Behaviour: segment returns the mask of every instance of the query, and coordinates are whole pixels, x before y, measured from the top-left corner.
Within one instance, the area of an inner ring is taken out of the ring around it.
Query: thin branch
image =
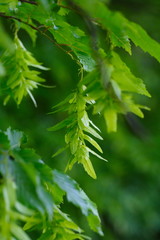
[[[29,24],[29,23],[22,20],[14,16],[10,16],[5,14],[6,13],[0,12],[0,17],[4,17],[4,18],[16,20],[22,23],[26,24],[32,28],[33,29],[38,31],[37,27],[36,27],[31,24]]]
[[[69,47],[69,45],[65,44],[59,44],[57,43],[49,36],[43,31],[42,31],[39,29],[43,26],[36,27],[33,25],[29,23],[22,20],[21,19],[14,16],[10,16],[5,14],[6,13],[0,12],[0,17],[3,17],[8,19],[12,19],[27,25],[33,29],[37,31],[41,34],[45,36],[47,38],[58,47],[73,58],[74,57],[70,54],[71,53],[60,46],[65,46]]]
[[[25,0],[18,0],[23,3],[27,3],[35,5],[38,5],[38,3],[33,1]]]

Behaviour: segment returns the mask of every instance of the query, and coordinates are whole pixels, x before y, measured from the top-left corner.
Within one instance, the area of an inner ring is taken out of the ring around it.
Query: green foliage
[[[20,104],[24,96],[29,95],[33,102],[35,106],[37,106],[36,102],[31,92],[35,87],[36,89],[38,85],[42,85],[39,83],[44,82],[44,79],[38,76],[40,73],[39,71],[31,70],[30,67],[46,70],[48,69],[42,66],[41,66],[39,62],[31,55],[31,53],[26,50],[22,43],[18,38],[17,34],[15,35],[14,44],[14,49],[12,54],[10,56],[10,52],[5,52],[3,56],[2,57],[2,61],[5,68],[7,72],[7,76],[5,76],[5,79],[8,78],[7,83],[4,79],[4,89],[6,89],[8,95],[7,96],[4,101],[4,104],[6,104],[11,96],[14,98],[18,105]]]
[[[61,189],[66,192],[67,198],[67,200],[75,205],[80,208],[82,213],[86,216],[90,226],[92,230],[96,231],[97,232],[101,235],[103,235],[101,228],[99,216],[95,205],[87,196],[83,190],[79,187],[77,183],[68,176],[59,172],[56,170],[55,169],[53,173],[54,179],[54,180]]]
[[[6,33],[4,22],[0,23],[0,77],[1,85],[0,94],[3,98],[5,106],[12,97],[19,106],[23,100],[28,94],[36,107],[36,102],[32,92],[45,81],[40,75],[40,70],[49,70],[43,67],[24,46],[18,35],[22,28],[29,35],[35,47],[37,36],[42,36],[48,39],[57,48],[71,58],[79,69],[80,80],[66,98],[53,107],[53,113],[60,113],[65,112],[66,116],[48,130],[55,131],[65,128],[65,146],[59,149],[52,157],[55,157],[66,150],[67,159],[69,159],[66,170],[71,170],[75,163],[81,163],[85,170],[92,178],[96,179],[96,174],[90,158],[91,154],[102,160],[108,161],[100,155],[103,151],[98,141],[103,140],[100,129],[93,123],[91,113],[103,116],[109,133],[117,131],[117,125],[118,115],[132,113],[142,118],[144,117],[142,109],[149,110],[149,108],[141,104],[138,96],[151,97],[145,86],[143,80],[135,76],[123,60],[117,48],[121,48],[132,56],[131,42],[140,47],[143,51],[148,53],[160,62],[160,44],[153,40],[141,26],[126,19],[121,13],[110,10],[105,1],[93,0],[60,0],[56,1],[44,0],[33,1],[17,0],[5,0],[0,2],[0,17],[7,19],[11,22],[12,29],[11,34]],[[43,162],[33,149],[22,147],[27,142],[22,132],[12,130],[8,128],[6,132],[0,132],[0,198],[1,204],[0,209],[1,213],[0,220],[0,240],[28,240],[32,239],[43,240],[88,239],[79,226],[72,221],[70,217],[61,210],[61,206],[65,194],[68,201],[80,209],[87,220],[91,229],[99,234],[103,235],[101,228],[100,220],[96,206],[87,196],[77,183],[68,176],[56,170],[53,170]],[[79,21],[79,25],[73,21],[74,16]]]
[[[66,169],[72,169],[73,165],[77,162],[82,164],[85,170],[92,178],[97,178],[89,156],[90,153],[97,156],[98,158],[106,160],[92,150],[86,145],[86,141],[90,143],[95,148],[102,153],[102,149],[99,145],[91,136],[102,140],[102,138],[97,131],[100,131],[92,122],[88,117],[86,110],[86,106],[87,102],[86,98],[82,94],[84,89],[79,89],[74,93],[72,94],[59,104],[54,107],[55,112],[60,111],[67,111],[69,115],[66,119],[48,129],[51,131],[55,131],[65,127],[67,127],[67,131],[65,137],[66,147],[62,149],[58,150],[58,152],[54,154],[54,156],[60,153],[64,150],[69,146],[71,155],[73,156],[69,162]]]
[[[0,187],[1,209],[0,229],[1,239],[9,239],[14,237],[18,240],[24,239],[27,240],[32,239],[28,231],[38,231],[39,235],[38,239],[45,239],[46,237],[52,237],[52,239],[78,239],[82,240],[86,238],[81,234],[82,230],[65,214],[60,209],[60,205],[63,201],[63,198],[66,193],[68,200],[81,209],[82,213],[87,217],[91,229],[102,235],[102,231],[100,225],[100,220],[96,206],[87,196],[78,185],[76,182],[66,175],[51,169],[43,162],[33,149],[24,148],[20,146],[24,143],[25,139],[22,132],[9,129],[5,132],[0,132],[0,168],[1,180]]]

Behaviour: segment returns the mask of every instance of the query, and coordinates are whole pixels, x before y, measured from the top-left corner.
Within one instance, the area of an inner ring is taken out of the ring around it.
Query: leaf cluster
[[[55,131],[65,127],[67,130],[65,135],[65,139],[66,147],[59,150],[52,156],[55,156],[63,151],[68,147],[70,148],[70,152],[72,157],[67,166],[66,170],[72,169],[73,165],[77,162],[82,164],[85,170],[92,178],[96,178],[96,175],[94,169],[90,160],[90,153],[103,160],[106,160],[103,158],[89,147],[85,144],[88,142],[97,150],[101,153],[103,152],[97,141],[94,140],[93,137],[102,140],[102,138],[98,132],[100,131],[93,123],[89,118],[86,110],[87,108],[87,100],[83,94],[83,86],[69,96],[63,101],[54,107],[55,111],[53,112],[62,111],[67,111],[69,116],[65,119],[59,123],[48,129],[51,131]]]
[[[69,201],[81,209],[82,213],[86,216],[92,230],[97,232],[102,235],[102,231],[100,225],[100,220],[96,206],[87,196],[77,183],[68,176],[55,170],[53,170],[46,165],[35,152],[34,150],[22,147],[26,140],[22,132],[9,129],[5,132],[0,132],[0,174],[1,178],[0,183],[0,198],[1,202],[0,233],[1,239],[15,239],[19,240],[23,239],[27,240],[32,239],[30,236],[30,232],[38,231],[39,237],[36,238],[41,240],[47,237],[54,239],[87,239],[82,233],[82,230],[71,220],[69,216],[61,211],[60,205],[63,201],[64,194],[66,195],[68,200]]]
[[[65,146],[53,155],[57,155],[68,148],[70,158],[66,169],[71,169],[76,162],[82,164],[85,170],[93,179],[97,177],[90,158],[91,154],[105,161],[96,151],[103,153],[97,139],[102,140],[99,129],[90,119],[90,108],[93,113],[104,117],[109,132],[116,132],[118,114],[135,113],[138,117],[143,117],[142,109],[149,109],[136,101],[136,94],[151,97],[142,80],[134,75],[117,52],[117,48],[121,48],[132,55],[131,42],[155,58],[160,62],[160,45],[148,35],[142,27],[128,20],[120,13],[111,11],[103,1],[95,0],[60,0],[56,1],[44,0],[33,1],[13,0],[3,0],[0,4],[0,17],[11,20],[14,25],[14,37],[10,38],[0,24],[0,54],[0,68],[1,94],[4,98],[4,105],[12,97],[19,106],[25,96],[29,95],[36,107],[37,105],[32,92],[45,80],[40,77],[40,70],[46,70],[24,46],[17,34],[21,28],[27,31],[35,45],[37,34],[44,36],[56,46],[72,58],[80,68],[81,77],[76,89],[68,97],[53,108],[53,112],[67,112],[67,117],[48,130],[53,131],[65,128]],[[68,201],[80,208],[83,215],[85,215],[92,230],[102,235],[99,216],[95,205],[86,195],[76,182],[66,175],[50,168],[43,162],[33,149],[27,149],[22,146],[25,140],[22,132],[9,129],[5,132],[0,132],[0,196],[1,204],[0,209],[1,213],[0,220],[0,239],[5,240],[30,240],[33,232],[37,235],[37,240],[57,239],[86,239],[81,229],[73,222],[69,216],[60,209],[65,194]],[[85,26],[83,30],[69,21],[69,15],[79,15]],[[103,43],[99,34],[100,30],[106,38]]]
[[[40,83],[45,81],[44,79],[39,76],[40,72],[36,70],[32,70],[31,68],[35,68],[45,70],[47,70],[47,68],[43,67],[31,54],[30,52],[26,50],[26,49],[22,43],[19,39],[16,32],[14,40],[14,47],[12,50],[12,52],[8,51],[5,52],[2,57],[3,66],[5,69],[7,73],[2,80],[3,87],[4,91],[7,96],[4,101],[4,104],[6,104],[10,98],[12,96],[17,103],[19,105],[24,97],[24,96],[29,95],[33,102],[35,106],[37,106],[36,102],[32,94],[33,89],[37,88],[37,87],[42,84]],[[7,82],[6,80],[7,77]]]

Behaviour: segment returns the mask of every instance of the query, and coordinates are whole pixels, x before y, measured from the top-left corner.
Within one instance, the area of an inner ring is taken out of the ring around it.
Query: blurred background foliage
[[[83,170],[81,166],[77,165],[69,174],[77,180],[83,189],[87,192],[88,196],[96,202],[99,209],[106,240],[156,240],[160,239],[160,151],[160,129],[159,125],[160,119],[159,109],[160,69],[159,63],[147,54],[144,53],[138,48],[133,47],[133,55],[130,56],[122,50],[116,49],[120,53],[122,58],[127,64],[135,75],[143,78],[149,91],[152,96],[151,100],[141,96],[140,102],[150,107],[151,111],[145,113],[145,119],[140,119],[130,114],[125,117],[119,117],[118,129],[117,133],[107,134],[105,123],[101,116],[92,116],[93,120],[101,130],[104,140],[100,142],[104,153],[104,157],[108,159],[108,163],[93,158],[93,163],[97,173],[98,180],[92,180]],[[29,97],[23,101],[19,107],[11,100],[6,107],[1,104],[0,111],[0,129],[4,130],[9,126],[16,129],[23,130],[28,136],[29,141],[28,145],[35,148],[45,161],[52,167],[64,171],[67,163],[67,153],[64,153],[54,158],[51,157],[54,152],[65,145],[64,140],[64,130],[52,133],[45,130],[64,118],[63,113],[50,115],[52,106],[59,102],[75,89],[80,77],[78,74],[78,67],[72,59],[49,41],[43,36],[38,36],[37,41],[37,46],[34,47],[29,37],[25,31],[21,30],[19,36],[26,48],[33,52],[37,60],[45,66],[50,68],[50,70],[41,74],[47,81],[47,85],[55,85],[54,89],[40,88],[35,91],[34,95],[37,101],[38,107],[35,108]],[[160,0],[120,0],[109,0],[108,4],[112,10],[116,10],[122,12],[128,19],[136,22],[146,29],[149,34],[155,39],[160,42],[160,20],[159,16],[160,6]],[[102,239],[102,237],[90,232],[86,225],[85,221],[81,216],[77,209],[72,207],[72,218],[95,240]],[[68,17],[72,24],[81,26],[85,30],[85,25],[80,18],[71,14]],[[5,20],[5,25],[6,29],[11,36],[13,26],[10,21]],[[67,202],[64,210],[67,212],[70,206]],[[101,31],[101,39],[105,36]],[[3,90],[0,95],[3,99]]]

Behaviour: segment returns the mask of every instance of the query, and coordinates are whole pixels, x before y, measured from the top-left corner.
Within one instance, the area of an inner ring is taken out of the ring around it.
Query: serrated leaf
[[[60,189],[54,181],[53,183],[53,178],[51,183],[49,182],[46,183],[47,187],[47,188],[52,196],[53,196],[54,202],[55,203],[54,206],[55,208],[55,206],[60,204],[63,203],[63,198],[65,194],[65,193],[61,188]]]
[[[118,54],[114,52],[112,52],[111,64],[112,63],[114,67],[114,69],[112,73],[112,77],[118,84],[121,90],[126,91],[133,92],[144,95],[150,97],[152,97],[151,96],[147,90],[143,82],[140,78],[135,77],[125,63],[123,62]],[[120,95],[121,94],[119,92],[118,95]],[[119,96],[119,97],[120,98],[122,96]]]
[[[13,97],[17,104],[19,105],[24,97],[28,95],[29,95],[35,106],[37,105],[33,95],[31,91],[32,91],[40,85],[40,83],[45,81],[44,79],[38,76],[41,73],[30,69],[30,67],[33,67],[44,70],[48,70],[48,69],[42,66],[32,55],[29,51],[27,51],[23,44],[19,39],[17,35],[18,34],[15,34],[13,50],[4,52],[3,56],[2,57],[2,62],[6,70],[7,76],[7,81],[4,82],[5,88],[5,93],[7,96],[5,99],[4,103],[6,104],[10,98],[11,97]]]
[[[108,31],[111,42],[111,43],[115,48],[115,46],[124,48],[130,55],[131,53],[131,48],[129,38],[126,31],[125,30],[125,18],[119,13],[111,11],[107,8],[106,4],[102,3],[101,1],[93,0],[91,5],[89,1],[87,1],[83,0],[79,2],[78,0],[75,0],[76,3],[82,7],[82,9],[83,9],[88,12],[88,13],[92,18],[96,19],[96,23],[97,21],[102,27]]]
[[[141,105],[135,103],[131,97],[132,96],[126,95],[123,97],[124,105],[125,108],[124,108],[126,112],[133,112],[133,113],[141,118],[145,117],[144,116],[143,111],[142,113],[141,108],[143,109],[150,110],[148,107]]]
[[[73,203],[75,205],[81,209],[82,213],[86,216],[88,220],[91,225],[90,226],[93,230],[97,232],[101,235],[103,234],[101,229],[100,226],[100,220],[97,209],[96,205],[90,200],[84,192],[75,181],[68,176],[55,170],[53,172],[53,176],[54,180],[60,188],[66,192],[67,197],[68,201]],[[95,221],[92,222],[92,221],[88,219],[93,219],[94,217],[97,221],[95,225],[94,223]]]
[[[12,129],[10,128],[9,127],[5,133],[7,136],[10,143],[10,145],[11,149],[15,149],[20,147],[21,143],[22,140],[24,135],[23,134],[22,132],[14,130],[10,130]]]
[[[140,47],[144,52],[148,52],[150,55],[154,57],[160,62],[160,44],[151,38],[143,28],[137,24],[129,21],[121,14],[117,12],[110,11],[105,4],[101,2],[96,0],[92,0],[92,5],[91,7],[90,2],[83,0],[80,2],[78,0],[74,0],[84,9],[94,18],[96,18],[96,21],[101,24],[103,28],[107,29],[109,32],[110,39],[113,46],[121,47],[125,49],[130,55],[131,53],[131,49],[129,41],[131,40],[135,45]]]
[[[150,37],[144,29],[139,25],[135,23],[131,22],[128,21],[126,30],[129,37],[134,43],[135,45],[140,47],[144,52],[147,52],[152,56],[157,59],[158,62],[160,62],[160,44]]]
[[[94,70],[96,64],[95,61],[91,58],[92,57],[82,52],[76,52],[76,54],[79,60],[82,65],[84,70],[88,72],[90,72]]]
[[[69,13],[69,9],[66,9],[61,7],[59,11],[58,12],[58,13],[60,16],[64,16],[68,14]]]

